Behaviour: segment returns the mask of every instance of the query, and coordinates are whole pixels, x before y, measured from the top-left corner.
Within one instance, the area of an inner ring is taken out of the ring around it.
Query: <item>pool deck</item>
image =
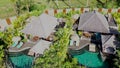
[[[89,45],[90,43],[90,39],[88,38],[81,37],[79,44],[79,46],[73,46],[75,45],[69,46],[69,49],[75,50],[79,50]]]
[[[8,50],[8,52],[20,52],[31,48],[37,43],[27,42],[23,44],[20,48],[14,47],[10,47]]]

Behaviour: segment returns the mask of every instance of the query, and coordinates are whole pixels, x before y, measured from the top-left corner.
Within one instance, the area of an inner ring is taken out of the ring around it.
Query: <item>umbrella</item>
[[[24,29],[21,31],[26,34],[30,34],[41,37],[46,38],[53,32],[54,32],[54,30],[55,26],[59,24],[57,21],[57,18],[50,16],[46,14],[41,14],[41,15],[33,20],[34,19],[30,20],[30,24],[29,22]]]
[[[105,16],[97,12],[88,12],[86,13],[81,14],[78,27],[78,30],[82,30],[86,31],[97,32],[106,33],[110,33],[109,26],[107,21],[105,17],[103,17]]]

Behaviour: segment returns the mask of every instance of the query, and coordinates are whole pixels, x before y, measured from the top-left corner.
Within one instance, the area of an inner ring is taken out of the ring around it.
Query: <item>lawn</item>
[[[87,7],[86,3],[87,3],[87,0],[67,0],[61,1],[63,0],[58,0],[58,2],[56,1],[50,1],[47,6],[50,8],[70,8],[74,7],[74,8]],[[92,6],[96,7],[96,0],[89,0],[89,3],[88,4],[91,6],[89,7],[94,7]]]
[[[7,18],[8,17],[16,15],[15,14],[13,3],[9,0],[0,0],[0,18]]]
[[[67,0],[61,1],[63,0],[58,0],[58,2],[54,0],[53,2],[52,0],[48,3],[46,0],[45,4],[46,4],[48,8],[53,8],[57,9],[62,8],[72,8],[72,7],[76,8],[83,7],[88,7],[86,5],[86,1],[88,0]],[[3,18],[12,17],[10,16],[15,16],[16,14],[14,8],[14,4],[9,0],[0,0],[0,19]],[[92,7],[96,7],[96,0],[89,0],[89,5]],[[43,1],[44,0],[34,0],[36,3],[41,4]]]

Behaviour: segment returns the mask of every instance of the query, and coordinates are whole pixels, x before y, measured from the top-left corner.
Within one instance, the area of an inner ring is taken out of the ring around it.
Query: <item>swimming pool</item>
[[[17,54],[11,55],[10,54],[8,58],[11,63],[13,68],[32,68],[34,57],[30,56],[27,55],[22,53],[23,54]]]

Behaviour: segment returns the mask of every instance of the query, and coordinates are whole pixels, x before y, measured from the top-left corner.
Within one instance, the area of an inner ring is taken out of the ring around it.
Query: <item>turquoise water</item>
[[[16,56],[10,56],[9,59],[11,62],[14,68],[32,68],[32,66],[34,58],[30,56],[28,56],[24,54]]]
[[[83,65],[88,67],[89,68],[108,68],[106,62],[102,61],[101,56],[100,57],[99,53],[95,53],[87,51],[84,51],[84,53],[76,55],[73,55],[73,57],[77,59],[79,63]]]

